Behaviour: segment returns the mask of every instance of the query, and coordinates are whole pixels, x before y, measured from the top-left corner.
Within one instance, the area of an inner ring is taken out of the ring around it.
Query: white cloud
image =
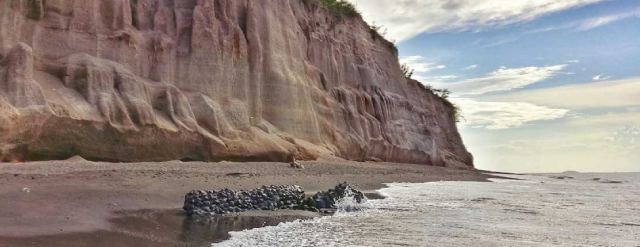
[[[560,119],[568,115],[569,110],[561,109],[556,109],[523,102],[484,102],[466,98],[452,98],[452,101],[460,107],[466,121],[462,121],[461,125],[473,128],[485,128],[493,130],[504,129],[522,126],[529,123],[537,121]]]
[[[570,60],[568,61],[567,62],[567,63],[571,63],[578,64],[582,61],[578,60]]]
[[[501,37],[495,39],[484,45],[485,48],[490,48],[500,46],[506,44],[511,43],[520,39],[521,37],[518,35],[519,36]]]
[[[492,92],[509,91],[515,89],[522,88],[551,78],[560,73],[567,65],[565,64],[545,67],[506,68],[502,67],[482,78],[474,78],[452,83],[444,83],[433,86],[450,89],[454,95],[480,95]]]
[[[430,77],[426,77],[418,75],[414,76],[414,80],[415,79],[426,84],[430,83],[431,82],[440,82],[452,80],[458,78],[458,76],[454,75],[434,76]]]
[[[567,23],[561,25],[542,28],[537,29],[528,31],[525,33],[537,33],[568,29],[573,29],[576,31],[587,31],[593,29],[619,21],[627,18],[636,17],[640,17],[640,8],[633,11],[598,17],[590,18],[579,21]]]
[[[621,15],[613,15],[594,18],[588,19],[582,22],[577,28],[577,30],[582,31],[584,31],[600,27],[628,17],[629,17],[633,16],[629,14],[625,14]]]
[[[567,121],[567,126],[578,127],[588,127],[592,129],[597,128],[609,128],[617,126],[621,127],[627,125],[640,125],[640,112],[637,111],[633,112],[610,112],[602,114],[583,115],[581,116],[572,118]]]
[[[400,58],[400,62],[401,64],[405,64],[418,73],[431,72],[429,71],[445,69],[447,67],[444,65],[439,65],[434,63],[426,62],[423,56],[406,56]]]
[[[473,70],[479,68],[479,65],[475,64],[473,65],[471,65],[467,67],[460,69],[463,70]]]
[[[632,143],[639,141],[636,135],[632,138],[618,138],[612,133],[629,132],[624,129],[616,131],[619,127],[600,128],[564,126],[564,121],[557,121],[542,127],[525,131],[520,131],[516,134],[512,131],[486,131],[465,128],[461,129],[466,143],[476,158],[478,168],[493,170],[517,172],[560,172],[568,170],[575,170],[583,172],[639,172],[640,149]]]
[[[504,95],[482,96],[475,100],[480,102],[462,108],[467,119],[471,119],[465,128],[461,128],[465,142],[476,158],[476,163],[479,168],[486,169],[517,172],[560,172],[566,170],[577,170],[587,172],[608,172],[639,171],[640,145],[639,128],[623,126],[640,126],[640,78],[632,78],[623,80],[595,82],[516,92]],[[518,130],[489,131],[485,129],[503,129],[518,126],[522,121],[529,128]],[[557,119],[556,121],[539,124],[527,120],[533,119]],[[571,110],[563,116],[562,112]],[[456,102],[461,106],[465,103]],[[524,105],[520,102],[529,102]]]
[[[525,33],[530,34],[541,33],[545,32],[549,32],[558,30],[567,29],[574,27],[578,24],[575,23],[567,23],[569,24],[565,24],[557,26],[553,26],[535,29],[526,31]]]
[[[603,74],[601,74],[596,76],[592,79],[595,81],[604,81],[608,80],[612,78],[611,76],[606,76]]]
[[[640,78],[633,78],[624,80],[608,81],[604,81],[592,83],[571,85],[542,89],[530,90],[483,98],[483,100],[498,101],[505,102],[509,101],[516,102],[529,102],[534,104],[571,109],[594,109],[605,108],[628,107],[635,107],[640,106]]]
[[[619,130],[614,132],[609,139],[610,143],[611,151],[618,156],[627,157],[635,157],[636,159],[640,158],[640,126],[627,125],[627,126]]]
[[[529,21],[541,16],[577,7],[600,2],[608,0],[540,0],[522,1],[486,0],[480,1],[474,0],[349,0],[357,5],[358,9],[363,13],[363,17],[370,23],[375,22],[389,28],[387,36],[398,41],[404,41],[422,33],[431,32],[469,30],[475,31],[498,27],[519,22]]]

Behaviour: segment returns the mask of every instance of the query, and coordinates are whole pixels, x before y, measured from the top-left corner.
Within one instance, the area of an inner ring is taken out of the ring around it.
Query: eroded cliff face
[[[360,18],[337,19],[322,7],[295,0],[0,0],[0,156],[4,161],[58,159],[79,155],[88,159],[112,161],[219,160],[263,160],[286,161],[294,155],[299,159],[314,159],[324,152],[352,160],[378,159],[388,161],[472,168],[472,157],[466,150],[457,131],[452,108],[441,99],[418,86],[418,82],[405,79],[399,67],[397,54],[392,44],[372,34],[367,24]]]

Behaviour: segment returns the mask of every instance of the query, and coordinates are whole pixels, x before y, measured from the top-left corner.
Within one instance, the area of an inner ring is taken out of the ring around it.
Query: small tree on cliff
[[[453,108],[455,121],[458,122],[462,122],[460,121],[465,120],[464,116],[463,116],[461,108],[457,105],[450,101],[449,97],[451,93],[451,91],[447,89],[432,89],[431,91],[438,96],[444,100],[446,104]]]
[[[415,70],[410,68],[407,64],[402,64],[400,68],[406,78],[411,79],[415,71]]]
[[[444,99],[448,99],[451,93],[451,91],[447,89],[433,89],[432,91],[437,95],[442,98]]]

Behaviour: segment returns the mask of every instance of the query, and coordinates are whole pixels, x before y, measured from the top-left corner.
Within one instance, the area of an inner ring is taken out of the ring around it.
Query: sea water
[[[392,183],[386,188],[379,191],[387,199],[367,201],[359,211],[339,212],[334,216],[280,224],[276,226],[231,233],[231,240],[212,246],[354,246],[439,246],[454,247],[471,246],[476,247],[515,246],[557,246],[640,247],[640,173],[615,174],[589,174],[509,176],[521,180],[492,179],[493,183],[473,182],[444,182],[409,184]],[[572,176],[560,179],[552,176]]]

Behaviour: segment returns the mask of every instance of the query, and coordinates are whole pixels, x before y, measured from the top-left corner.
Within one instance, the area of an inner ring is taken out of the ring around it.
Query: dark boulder
[[[309,204],[313,204],[312,206],[318,209],[335,209],[338,202],[346,198],[352,198],[358,203],[362,203],[366,198],[363,193],[354,189],[347,183],[341,183],[331,190],[324,192],[319,192],[310,200],[305,201]]]

